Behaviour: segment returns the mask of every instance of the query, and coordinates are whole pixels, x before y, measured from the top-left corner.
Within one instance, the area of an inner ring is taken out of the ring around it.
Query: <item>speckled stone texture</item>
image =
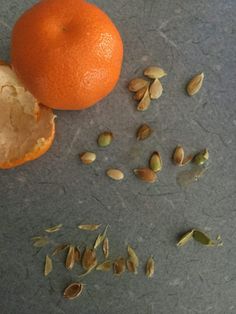
[[[40,159],[18,168],[0,172],[0,219],[1,223],[0,242],[0,292],[1,314],[77,314],[226,314],[236,313],[236,216],[235,203],[236,177],[235,166],[236,90],[235,86],[236,46],[236,0],[167,0],[163,1],[155,0],[98,0],[93,1],[106,11],[116,23],[124,39],[125,56],[122,74],[118,85],[112,94],[91,109],[81,112],[58,112],[56,140],[51,150]],[[126,274],[120,278],[115,278],[110,274],[93,273],[82,281],[87,284],[82,298],[69,302],[62,299],[62,290],[73,280],[77,280],[78,268],[72,272],[66,271],[62,265],[63,257],[56,260],[53,273],[46,279],[42,275],[44,257],[48,249],[37,250],[31,246],[31,237],[40,234],[43,228],[59,223],[66,225],[62,232],[53,236],[55,243],[66,241],[77,241],[82,246],[85,242],[91,243],[96,235],[83,233],[75,228],[80,223],[88,222],[108,224],[112,258],[125,254],[125,246],[129,243],[136,249],[141,261],[141,267],[138,275]],[[135,103],[126,87],[128,80],[142,74],[143,67],[158,63],[169,75],[162,79],[165,94],[146,113],[138,113],[135,109]],[[210,161],[202,178],[197,182],[185,187],[179,185],[177,179],[181,172],[192,168],[178,168],[172,165],[170,158],[173,148],[181,143],[189,154],[208,146],[210,154]],[[10,33],[15,21],[34,1],[0,0],[0,57],[9,60]],[[220,233],[225,245],[220,248],[207,248],[193,242],[181,249],[176,248],[176,236],[192,227],[197,227],[208,232],[213,237]],[[160,174],[158,183],[150,185],[138,181],[132,174],[132,168],[145,165],[152,150],[160,150],[164,163],[164,169]],[[191,76],[203,70],[206,78],[201,92],[192,99],[185,94],[185,84]],[[97,135],[106,128],[113,131],[115,140],[108,149],[99,149],[96,144]],[[143,142],[136,142],[135,130],[143,122],[149,123],[155,131],[151,138]],[[157,265],[155,277],[151,280],[145,278],[142,267],[146,259],[151,253],[154,257]],[[97,151],[97,161],[90,167],[82,166],[77,155],[84,150]],[[123,182],[114,182],[105,176],[107,167],[120,167],[127,177]]]

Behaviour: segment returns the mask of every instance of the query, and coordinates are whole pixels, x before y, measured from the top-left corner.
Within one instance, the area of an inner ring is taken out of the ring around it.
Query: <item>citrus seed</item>
[[[173,161],[176,165],[181,166],[183,162],[184,158],[184,150],[182,146],[177,146],[175,149],[172,157]]]
[[[125,272],[126,268],[126,266],[125,259],[122,257],[120,257],[116,259],[113,264],[113,270],[115,275],[120,275]]]
[[[151,156],[149,163],[149,165],[150,169],[154,171],[154,172],[158,172],[161,171],[162,167],[162,160],[159,153],[158,152],[154,152]]]
[[[135,100],[140,101],[144,96],[146,92],[147,90],[148,92],[149,83],[148,85],[139,90],[135,93],[134,98]]]
[[[79,297],[83,290],[83,285],[80,283],[74,283],[70,284],[64,291],[64,295],[63,293],[64,298],[69,299],[67,300],[72,300],[78,297]]]
[[[152,79],[159,79],[167,75],[165,71],[162,68],[154,66],[153,66],[146,68],[144,71],[144,75]]]
[[[134,169],[134,173],[139,179],[149,183],[153,183],[156,182],[157,178],[157,177],[156,173],[152,170],[148,168],[136,168],[138,169]]]
[[[194,158],[194,163],[198,165],[203,165],[207,160],[208,162],[209,157],[209,153],[207,149],[204,149],[203,151],[197,154]]]
[[[106,171],[107,175],[107,176],[114,180],[118,181],[123,179],[124,177],[124,176],[123,172],[118,169],[110,169]]]
[[[155,268],[155,263],[153,258],[151,257],[149,257],[147,261],[146,268],[146,275],[148,278],[152,278],[154,274]]]
[[[132,80],[129,83],[128,87],[129,91],[134,92],[136,92],[144,87],[146,87],[148,85],[148,81],[145,80],[141,78],[136,78]]]
[[[149,108],[151,101],[148,88],[147,88],[145,93],[143,97],[137,106],[137,110],[140,111],[145,111]]]
[[[92,152],[85,152],[81,154],[80,153],[80,158],[83,164],[88,165],[92,163],[96,160],[96,154]]]
[[[191,79],[187,85],[187,91],[190,97],[191,96],[192,96],[198,92],[201,88],[203,83],[204,77],[204,73],[203,73],[195,75],[192,79]]]
[[[163,88],[161,82],[160,83],[159,79],[155,79],[153,83],[151,85],[149,91],[151,100],[152,99],[157,99],[161,97],[163,90]]]
[[[110,145],[113,139],[113,134],[110,132],[104,132],[100,134],[98,138],[98,145],[101,147],[106,147]]]
[[[146,124],[142,124],[144,125],[141,125],[137,131],[136,138],[137,136],[137,140],[144,140],[148,138],[152,133],[153,132],[151,128]]]

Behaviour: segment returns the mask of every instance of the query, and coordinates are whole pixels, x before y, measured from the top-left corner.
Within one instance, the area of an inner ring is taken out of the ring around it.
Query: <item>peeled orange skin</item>
[[[115,86],[119,78],[123,59],[123,44],[120,34],[111,20],[104,12],[94,5],[82,0],[42,0],[23,14],[15,24],[12,35],[11,54],[12,64],[17,75],[29,91],[42,103],[51,108],[66,110],[81,110],[91,106],[109,94]]]

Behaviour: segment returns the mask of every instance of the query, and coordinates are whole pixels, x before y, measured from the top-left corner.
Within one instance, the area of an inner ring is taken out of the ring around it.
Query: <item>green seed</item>
[[[204,149],[203,151],[197,154],[194,158],[194,163],[198,165],[203,165],[209,158],[209,153],[207,149]]]
[[[194,229],[193,229],[189,231],[188,232],[181,236],[177,244],[178,247],[183,246],[188,243],[190,239],[191,240],[193,236]]]
[[[100,134],[98,138],[98,145],[101,147],[106,147],[110,145],[113,139],[113,134],[110,132],[104,132]]]
[[[158,152],[154,152],[151,157],[149,162],[149,166],[152,171],[157,172],[161,171],[162,167],[162,160],[159,153]]]

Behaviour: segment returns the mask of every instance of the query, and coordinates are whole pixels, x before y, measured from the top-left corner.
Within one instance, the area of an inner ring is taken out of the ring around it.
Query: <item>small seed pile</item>
[[[152,100],[158,99],[162,95],[163,89],[160,79],[167,75],[165,71],[161,68],[156,66],[152,66],[144,69],[144,76],[148,78],[149,80],[142,78],[133,78],[128,85],[129,91],[134,92],[134,99],[138,101],[137,110],[140,111],[146,111],[149,107]],[[153,183],[157,181],[157,173],[161,171],[163,166],[162,160],[159,152],[154,151],[150,158],[148,167],[143,167],[133,170],[133,172],[138,179],[148,183]],[[197,165],[203,165],[209,158],[208,150],[206,149],[194,156],[190,155],[185,157],[183,146],[177,146],[174,151],[172,158],[175,165],[180,166],[184,166],[192,161]],[[194,76],[188,83],[186,89],[189,96],[193,96],[201,89],[205,75],[202,73]],[[149,138],[153,132],[152,128],[147,123],[143,123],[136,132],[136,139],[139,141],[143,141]],[[105,131],[98,136],[97,143],[99,147],[104,148],[108,147],[112,142],[114,138],[113,133],[109,131]],[[106,175],[116,181],[124,180],[125,176],[121,169],[112,168],[106,170]],[[96,154],[93,152],[84,152],[80,154],[81,162],[86,165],[92,164],[96,159]]]
[[[84,277],[94,271],[108,272],[112,270],[114,275],[119,276],[123,274],[127,270],[134,274],[138,274],[139,263],[139,259],[135,250],[129,244],[127,248],[127,257],[120,256],[114,259],[110,258],[110,246],[107,234],[108,226],[104,230],[104,231],[98,234],[93,245],[90,244],[81,250],[77,245],[65,243],[60,244],[53,248],[51,254],[46,254],[44,266],[44,276],[47,277],[53,270],[53,259],[61,253],[66,251],[65,268],[69,271],[73,270],[77,264],[83,268],[83,273],[77,275],[78,280],[70,284],[64,291],[64,299],[72,300],[80,296],[83,290],[85,285],[79,282],[79,278]],[[44,236],[33,237],[32,239],[34,247],[41,248],[53,242],[49,237],[44,235]],[[153,257],[148,257],[146,264],[146,276],[149,278],[153,277],[155,269],[155,265]],[[79,230],[86,231],[97,231],[101,226],[101,224],[85,224],[77,226]],[[47,233],[54,233],[60,231],[63,226],[62,224],[53,226],[44,230]],[[103,254],[103,261],[98,261],[98,250],[100,246]]]

